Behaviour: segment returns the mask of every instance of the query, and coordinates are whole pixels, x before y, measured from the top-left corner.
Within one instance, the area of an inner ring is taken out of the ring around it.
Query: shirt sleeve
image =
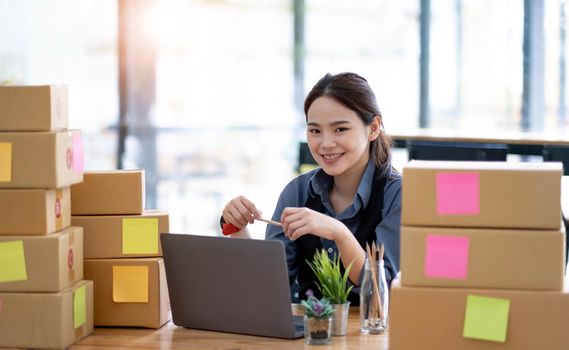
[[[400,266],[400,233],[401,211],[401,177],[391,181],[385,189],[384,196],[384,207],[382,210],[382,220],[376,229],[377,242],[383,243],[385,248],[384,257],[386,272],[386,278],[389,284],[394,277],[396,276]]]

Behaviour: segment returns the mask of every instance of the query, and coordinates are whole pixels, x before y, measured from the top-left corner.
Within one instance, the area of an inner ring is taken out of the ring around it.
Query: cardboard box
[[[0,235],[44,235],[49,234],[70,226],[71,222],[71,199],[69,186],[59,189],[0,189]]]
[[[92,171],[84,173],[84,179],[82,183],[76,184],[71,187],[72,209],[72,215],[115,215],[142,214],[144,209],[145,201],[145,187],[144,170],[116,170],[114,171]]]
[[[473,162],[411,161],[403,169],[402,225],[409,226],[483,227],[535,229],[558,229],[561,218],[560,199],[560,186],[563,169],[561,163],[546,162],[534,163],[499,162]]]
[[[60,188],[83,181],[83,146],[80,130],[72,131],[46,132],[0,132],[0,188]]]
[[[87,336],[93,332],[93,282],[82,280],[63,292],[57,293],[0,293],[0,347],[6,348],[25,348],[64,349]]]
[[[85,259],[139,257],[152,257],[163,256],[159,237],[160,233],[169,233],[169,219],[168,214],[157,211],[146,211],[142,215],[88,216],[72,216],[72,226],[83,226],[85,246],[84,255]]]
[[[27,236],[0,236],[0,261],[4,262],[0,267],[0,292],[59,292],[66,289],[83,278],[83,229],[79,227],[71,227],[48,236],[31,237]]]
[[[142,259],[92,259],[85,260],[85,277],[94,281],[95,287],[95,308],[94,325],[99,326],[129,326],[151,328],[159,328],[170,319],[170,306],[163,258],[144,258]]]
[[[67,86],[61,85],[47,85],[43,86],[0,86],[0,131],[46,131],[67,129],[68,125],[68,91]]]
[[[556,350],[567,349],[569,342],[569,288],[567,280],[563,291],[556,292],[440,288],[430,287],[402,287],[398,278],[391,285],[391,306],[389,318],[389,350],[411,350],[422,349],[453,350],[457,349],[530,350],[541,349]],[[531,264],[532,260],[528,259],[527,264]],[[528,274],[528,278],[535,277]]]
[[[546,290],[562,290],[565,265],[565,233],[562,228],[555,231],[460,228],[420,227],[411,227],[401,226],[401,281],[404,286],[436,286],[505,289]]]

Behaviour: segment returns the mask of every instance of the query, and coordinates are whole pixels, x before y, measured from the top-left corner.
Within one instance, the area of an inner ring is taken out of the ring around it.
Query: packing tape
[[[62,203],[63,193],[62,189],[57,189],[56,192],[56,196],[54,208],[54,212],[56,220],[55,222],[56,226],[56,230],[60,230],[63,228],[62,211]]]
[[[68,250],[67,259],[68,272],[68,276],[69,282],[73,282],[75,279],[75,273],[74,264],[75,260],[73,248],[71,246]]]
[[[72,132],[68,132],[67,135],[67,140],[66,159],[66,164],[68,169],[70,170],[72,169],[73,161],[73,148],[72,143],[73,145],[72,138]]]
[[[75,279],[75,271],[74,267],[75,259],[74,253],[75,237],[75,233],[76,232],[72,231],[69,233],[68,242],[67,264],[68,268],[68,278],[70,283],[71,283],[76,280]]]

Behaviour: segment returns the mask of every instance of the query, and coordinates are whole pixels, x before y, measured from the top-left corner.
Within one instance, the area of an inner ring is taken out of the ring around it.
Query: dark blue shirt
[[[363,211],[369,202],[375,166],[371,159],[363,175],[352,203],[340,213],[335,213],[329,200],[329,192],[333,183],[333,177],[329,176],[320,168],[301,174],[290,182],[281,193],[274,212],[272,219],[280,222],[282,211],[287,207],[304,207],[309,196],[319,195],[322,200],[324,214],[332,217],[344,223],[352,233],[355,233],[360,223]],[[375,230],[377,244],[384,244],[385,250],[384,258],[386,269],[386,278],[389,282],[395,277],[399,269],[400,244],[399,240],[401,207],[401,175],[389,166],[385,174],[387,178],[384,189],[382,216],[382,220]],[[298,261],[295,243],[286,237],[281,227],[268,225],[266,232],[266,239],[277,239],[282,241],[285,245],[290,282],[295,280],[298,273],[300,263],[307,263]],[[338,253],[335,242],[321,238],[322,247],[326,250],[331,258]]]

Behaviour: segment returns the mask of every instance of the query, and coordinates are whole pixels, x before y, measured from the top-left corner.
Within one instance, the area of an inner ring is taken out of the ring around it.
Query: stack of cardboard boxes
[[[95,288],[94,325],[99,326],[130,326],[158,328],[169,320],[170,307],[159,235],[169,231],[168,215],[158,211],[144,211],[144,172],[140,170],[124,171],[112,171],[85,172],[83,183],[71,187],[72,208],[72,224],[84,228],[85,246],[85,277],[94,280]]]
[[[565,256],[565,235],[561,227],[560,190],[562,167],[560,163],[454,162],[435,162],[415,161],[403,169],[403,189],[401,243],[401,276],[392,285],[389,341],[391,350],[418,349],[566,349],[569,342],[569,287],[563,280]]]
[[[83,156],[81,135],[80,131],[68,131],[67,87],[63,86],[0,86],[0,347],[39,348],[65,348],[93,332],[93,282],[83,280],[83,230],[79,227],[71,227],[70,186],[83,180]]]

